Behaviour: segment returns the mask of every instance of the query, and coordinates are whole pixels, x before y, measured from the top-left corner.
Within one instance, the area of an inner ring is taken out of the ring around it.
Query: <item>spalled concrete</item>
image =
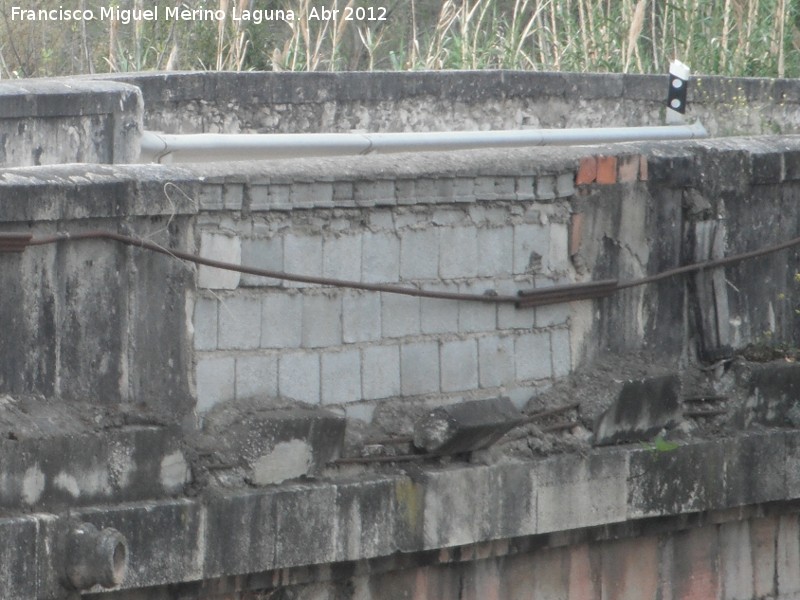
[[[675,427],[682,418],[680,399],[681,382],[677,374],[642,380],[625,382],[616,400],[600,417],[594,428],[594,442],[598,445],[649,440],[662,430]]]
[[[480,400],[445,406],[434,410],[417,422],[414,428],[414,445],[418,448],[430,453],[453,454],[478,450],[489,446],[512,428],[522,423],[522,416],[507,397],[487,400]]]

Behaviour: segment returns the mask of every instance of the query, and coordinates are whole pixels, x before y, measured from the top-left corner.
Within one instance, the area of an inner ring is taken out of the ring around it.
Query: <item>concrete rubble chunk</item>
[[[247,484],[260,486],[280,483],[287,480],[316,475],[329,462],[339,457],[344,443],[345,419],[328,411],[295,406],[278,408],[267,406],[254,399],[226,403],[215,408],[205,420],[203,433],[194,441],[198,454],[208,457],[208,466],[215,474],[218,483],[224,486]]]
[[[455,454],[472,451],[488,447],[508,431],[522,422],[522,415],[506,396],[492,399],[478,400],[436,408],[418,421],[415,425],[413,439],[414,446],[429,453]]]
[[[651,440],[662,429],[675,427],[680,421],[682,417],[680,401],[680,379],[675,373],[670,375],[629,381],[624,384],[616,400],[599,418],[595,426],[595,434],[594,445],[600,445]]]

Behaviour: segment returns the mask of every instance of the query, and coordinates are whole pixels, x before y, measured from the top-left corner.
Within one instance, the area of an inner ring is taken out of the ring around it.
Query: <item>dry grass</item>
[[[800,76],[800,28],[800,0],[385,0],[389,13],[387,21],[308,21],[310,8],[321,4],[310,0],[216,0],[215,5],[229,15],[235,2],[239,9],[290,7],[298,18],[294,21],[253,24],[227,19],[218,23],[140,23],[124,26],[110,21],[64,24],[10,22],[11,0],[0,0],[0,77],[64,74],[78,72],[179,68],[309,70],[491,68],[623,72],[663,72],[674,57],[690,64],[695,72],[735,75]],[[325,5],[343,12],[345,7],[376,6],[366,0],[329,0]],[[117,0],[121,7],[151,7],[156,0]],[[59,0],[33,0],[32,8],[58,6]],[[107,0],[80,0],[80,4],[95,9]]]

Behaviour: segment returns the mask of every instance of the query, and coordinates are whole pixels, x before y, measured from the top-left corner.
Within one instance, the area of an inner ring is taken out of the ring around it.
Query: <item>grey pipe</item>
[[[563,129],[543,129],[494,131],[382,133],[247,134],[164,134],[147,131],[142,134],[140,162],[199,162],[332,156],[378,153],[440,151],[485,148],[502,148],[549,145],[579,145],[654,140],[675,140],[705,138],[709,135],[700,122],[690,125]]]
[[[120,585],[126,576],[128,565],[128,544],[124,536],[115,529],[107,528],[100,530],[90,523],[80,523],[72,527],[67,536],[66,545],[66,577],[71,587],[80,591],[89,589],[98,584],[106,589]]]

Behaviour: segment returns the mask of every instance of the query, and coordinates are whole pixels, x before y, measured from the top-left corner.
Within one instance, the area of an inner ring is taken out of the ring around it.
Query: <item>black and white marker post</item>
[[[670,77],[667,104],[667,109],[666,120],[667,124],[683,124],[687,100],[687,91],[690,74],[690,69],[687,65],[675,59],[670,65],[669,73]]]

